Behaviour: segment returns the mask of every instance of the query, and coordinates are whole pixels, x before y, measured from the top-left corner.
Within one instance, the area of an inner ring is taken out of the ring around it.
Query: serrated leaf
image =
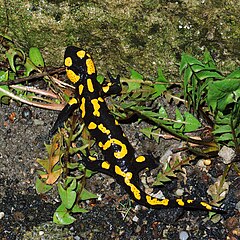
[[[163,185],[164,183],[169,182],[172,180],[164,174],[163,173],[159,173],[157,176],[156,181],[151,185],[156,186]]]
[[[47,192],[51,190],[52,188],[52,186],[45,183],[41,180],[38,178],[37,179],[35,185],[36,190],[38,194],[42,194]]]
[[[53,219],[54,223],[62,225],[68,225],[73,223],[76,219],[70,215],[68,211],[62,203],[57,209],[54,214]]]
[[[153,127],[149,127],[147,128],[143,128],[139,131],[141,132],[146,136],[149,138],[151,138]]]
[[[37,47],[31,47],[29,51],[29,57],[34,65],[38,67],[44,67],[44,61],[42,55],[40,51]]]

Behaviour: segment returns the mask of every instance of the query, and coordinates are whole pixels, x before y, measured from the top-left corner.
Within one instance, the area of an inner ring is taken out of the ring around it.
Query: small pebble
[[[182,189],[177,189],[176,191],[176,195],[179,196],[183,196],[184,190]]]
[[[138,222],[139,220],[140,219],[136,216],[135,216],[131,219],[135,222]]]
[[[4,212],[0,212],[0,218],[1,220],[4,216]]]
[[[209,159],[205,159],[203,162],[205,166],[207,166],[211,165],[211,162],[213,162]]]
[[[182,240],[187,240],[189,237],[188,233],[185,231],[181,231],[179,234],[179,239]]]
[[[43,236],[44,235],[44,231],[39,231],[39,236]]]
[[[225,164],[230,164],[234,158],[236,154],[234,150],[231,148],[224,146],[223,146],[219,152],[218,155],[222,158],[222,162]]]

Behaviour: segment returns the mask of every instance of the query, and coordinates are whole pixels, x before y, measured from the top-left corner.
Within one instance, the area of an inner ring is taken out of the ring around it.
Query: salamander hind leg
[[[97,159],[97,157],[93,156],[90,155],[88,151],[87,152],[87,156],[80,152],[80,155],[82,159],[84,166],[88,169],[92,171],[96,171],[99,172],[112,176],[111,171],[111,167],[112,167],[108,161],[102,160]]]

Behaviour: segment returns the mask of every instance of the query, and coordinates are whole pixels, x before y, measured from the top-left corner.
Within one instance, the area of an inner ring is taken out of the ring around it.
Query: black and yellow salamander
[[[116,94],[121,92],[120,77],[113,78],[109,72],[108,74],[110,81],[105,80],[101,85],[97,80],[97,72],[93,61],[90,55],[85,51],[73,46],[68,46],[65,52],[64,61],[66,68],[66,73],[68,78],[74,85],[76,89],[75,97],[71,99],[60,113],[51,131],[51,135],[57,130],[76,108],[79,108],[80,114],[87,128],[101,150],[105,159],[103,161],[91,156],[82,156],[84,165],[89,169],[94,171],[98,171],[111,176],[117,181],[136,202],[150,208],[160,209],[164,207],[179,207],[192,208],[219,212],[223,212],[223,209],[210,205],[206,202],[189,199],[185,200],[181,199],[158,199],[147,194],[140,188],[139,179],[139,172],[145,168],[152,169],[157,167],[156,159],[151,155],[142,155],[135,158],[135,152],[117,121],[110,112],[103,97],[112,94]]]

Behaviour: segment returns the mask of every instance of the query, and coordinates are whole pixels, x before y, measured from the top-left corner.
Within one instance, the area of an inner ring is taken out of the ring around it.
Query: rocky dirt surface
[[[20,106],[13,101],[9,106],[4,105],[0,106],[0,137],[1,141],[0,152],[0,239],[73,239],[77,240],[88,239],[188,239],[209,239],[213,240],[236,239],[239,235],[239,220],[240,182],[239,178],[234,171],[229,173],[227,181],[230,181],[230,191],[224,202],[224,207],[228,212],[222,216],[220,222],[214,223],[207,218],[208,214],[203,211],[189,211],[181,209],[166,209],[159,211],[144,208],[130,201],[127,194],[111,178],[101,174],[96,174],[87,184],[89,190],[100,195],[101,199],[97,200],[93,207],[86,202],[86,206],[90,211],[85,214],[76,215],[77,221],[70,226],[58,226],[52,223],[52,215],[59,204],[59,200],[56,191],[47,195],[39,196],[36,192],[34,187],[37,176],[36,170],[40,168],[35,159],[46,156],[44,145],[48,138],[48,132],[58,113],[50,111],[24,106]],[[180,181],[173,181],[161,189],[166,197],[172,196],[178,188],[183,186],[187,189],[191,189],[190,195],[206,198],[206,193],[209,183],[204,173],[198,167],[194,166],[188,169],[188,176],[186,185]],[[131,126],[131,132],[128,124],[125,128],[134,146],[138,149],[143,148],[144,151],[150,148],[155,153],[166,150],[172,143],[165,140],[158,146],[138,133],[137,127]],[[225,167],[216,159],[209,174],[214,178],[218,176]],[[11,117],[14,112],[15,118]]]

